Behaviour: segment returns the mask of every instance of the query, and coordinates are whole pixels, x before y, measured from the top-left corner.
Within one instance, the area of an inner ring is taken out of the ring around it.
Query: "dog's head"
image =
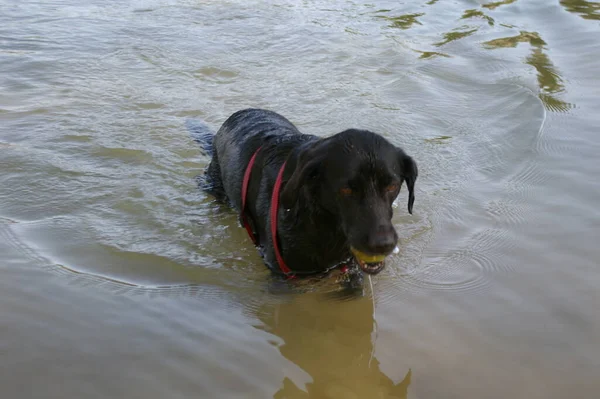
[[[399,193],[402,183],[406,181],[409,193],[408,200],[408,212],[412,214],[414,199],[414,187],[418,174],[417,166],[414,160],[401,149],[394,146],[382,137],[369,131],[350,129],[328,138],[304,145],[292,161],[294,170],[281,193],[281,202],[284,207],[291,208],[300,196],[305,196],[309,203],[335,216],[344,234],[352,252],[363,270],[374,275],[384,268],[383,259],[393,251],[397,244],[398,236],[391,222],[393,212],[392,205]]]

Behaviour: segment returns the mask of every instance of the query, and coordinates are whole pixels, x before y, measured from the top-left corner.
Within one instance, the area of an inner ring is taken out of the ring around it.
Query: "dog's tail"
[[[196,119],[187,119],[185,122],[186,127],[188,130],[191,137],[195,141],[200,145],[202,149],[208,156],[212,156],[213,152],[213,139],[215,134],[213,130],[204,122],[200,120]]]

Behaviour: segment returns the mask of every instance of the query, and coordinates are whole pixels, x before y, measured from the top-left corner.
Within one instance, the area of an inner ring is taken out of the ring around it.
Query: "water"
[[[598,175],[600,86],[597,76],[600,47],[600,4],[588,1],[372,1],[195,1],[189,0],[16,2],[3,0],[0,7],[0,394],[7,398],[190,398],[591,398],[600,390],[600,249],[598,245],[600,189]],[[359,298],[339,298],[334,278],[306,285],[296,294],[272,281],[233,213],[198,190],[193,179],[209,163],[184,128],[186,118],[201,118],[216,129],[233,111],[252,106],[277,110],[306,132],[326,136],[350,127],[373,129],[407,150],[420,164],[414,216],[399,206],[393,219],[401,237],[400,250]]]

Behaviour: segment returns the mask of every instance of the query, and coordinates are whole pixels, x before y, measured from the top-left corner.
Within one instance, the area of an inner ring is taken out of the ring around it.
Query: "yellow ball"
[[[384,255],[372,255],[366,254],[353,248],[351,248],[351,250],[355,257],[360,261],[364,263],[370,264],[373,263],[378,263],[384,261],[384,260],[386,256]]]

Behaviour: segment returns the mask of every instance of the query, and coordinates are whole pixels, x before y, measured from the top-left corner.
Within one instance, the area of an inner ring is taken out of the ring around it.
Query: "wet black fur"
[[[235,113],[226,120],[212,140],[211,135],[203,124],[187,123],[192,135],[213,158],[205,173],[205,188],[219,200],[227,203],[237,211],[241,210],[241,190],[243,177],[247,164],[254,153],[260,147],[249,183],[246,211],[258,236],[266,265],[275,272],[279,271],[273,248],[269,224],[269,214],[272,190],[281,165],[287,160],[280,197],[280,207],[278,217],[278,238],[283,257],[288,266],[297,274],[322,272],[350,258],[350,246],[371,254],[389,254],[397,243],[397,234],[391,222],[393,202],[397,195],[402,182],[406,181],[409,189],[408,211],[412,213],[414,184],[417,178],[417,166],[412,158],[377,134],[364,130],[350,129],[326,138],[301,133],[294,125],[281,115],[267,110],[247,109]],[[350,189],[351,193],[344,193],[343,188]]]

